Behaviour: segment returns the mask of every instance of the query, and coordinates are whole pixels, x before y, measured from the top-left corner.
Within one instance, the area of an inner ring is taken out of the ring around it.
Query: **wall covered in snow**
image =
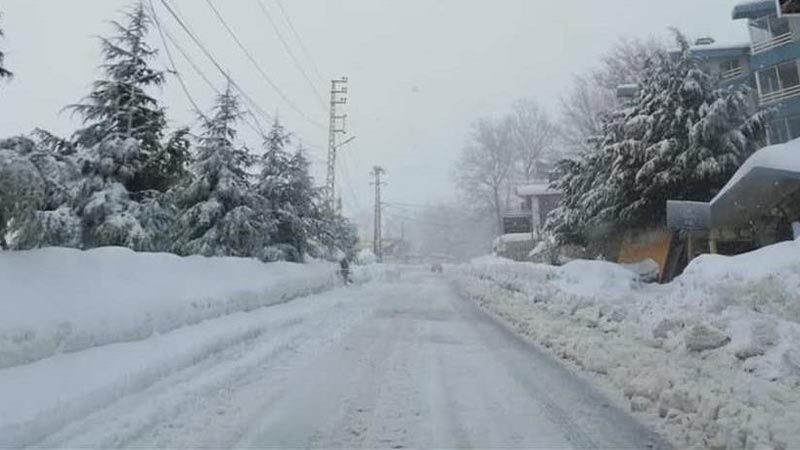
[[[639,281],[639,275],[625,267],[601,261],[576,261],[559,268],[528,263],[516,263],[495,258],[482,258],[462,267],[455,279],[463,292],[519,334],[546,349],[598,383],[611,397],[673,440],[678,447],[761,448],[800,448],[800,309],[800,241],[779,244],[736,257],[706,255],[694,260],[683,275],[668,285],[647,285]]]

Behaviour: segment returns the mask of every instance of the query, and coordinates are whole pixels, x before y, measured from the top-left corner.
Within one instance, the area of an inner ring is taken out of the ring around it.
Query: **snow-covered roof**
[[[749,50],[751,46],[749,42],[745,41],[741,41],[739,42],[719,42],[711,44],[703,45],[694,45],[690,47],[693,50],[725,50],[734,49]]]
[[[771,13],[777,13],[777,3],[773,0],[750,0],[741,2],[734,6],[732,13],[733,20],[745,18],[755,18],[770,14]]]
[[[669,201],[667,207],[668,223],[670,227],[688,229],[707,229],[719,227],[736,226],[745,224],[770,210],[789,195],[798,195],[800,191],[800,139],[781,144],[766,147],[756,152],[745,162],[716,196],[709,203],[699,202]]]
[[[800,139],[796,139],[783,144],[774,145],[763,148],[757,151],[749,158],[742,165],[723,188],[712,201],[713,203],[721,198],[744,178],[754,170],[758,168],[800,173]]]
[[[516,189],[516,195],[523,197],[531,196],[552,195],[556,195],[561,194],[561,191],[550,187],[549,184],[542,183],[540,184],[533,184],[518,186]]]

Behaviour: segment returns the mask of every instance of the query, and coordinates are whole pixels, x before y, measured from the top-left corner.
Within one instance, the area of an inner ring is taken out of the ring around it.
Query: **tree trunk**
[[[494,200],[494,204],[495,212],[496,216],[497,236],[503,235],[503,224],[499,190],[498,188],[493,188]]]

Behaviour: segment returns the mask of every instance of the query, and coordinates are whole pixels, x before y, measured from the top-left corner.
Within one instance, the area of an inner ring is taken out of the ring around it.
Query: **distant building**
[[[557,207],[562,197],[561,191],[552,188],[547,184],[530,184],[517,187],[515,191],[516,195],[522,199],[521,209],[523,213],[527,213],[531,220],[531,231],[535,237],[539,237],[546,221],[547,216],[551,211]]]

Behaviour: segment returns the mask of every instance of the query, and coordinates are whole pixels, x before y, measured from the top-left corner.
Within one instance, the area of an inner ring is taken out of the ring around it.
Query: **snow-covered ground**
[[[0,447],[81,448],[135,447],[198,448],[249,447],[305,448],[498,447],[589,447],[624,448],[664,447],[662,440],[550,357],[521,341],[456,293],[446,277],[408,266],[373,266],[357,274],[360,280],[375,280],[275,304],[271,286],[317,286],[309,280],[326,271],[316,266],[276,266],[239,260],[171,259],[162,255],[137,255],[118,250],[80,254],[48,250],[39,253],[2,255],[22,261],[60,256],[67,272],[89,278],[79,267],[106,278],[100,286],[122,285],[141,294],[158,295],[165,307],[149,298],[142,301],[154,317],[172,311],[176,316],[194,311],[175,295],[204,293],[213,305],[237,291],[252,301],[196,323],[180,320],[183,325],[101,345],[100,341],[69,352],[58,351],[37,361],[0,369]],[[81,323],[78,311],[67,317],[79,324],[88,324],[138,295],[123,292],[106,307],[71,295],[83,293],[66,283],[34,285],[26,291],[29,298],[60,293],[60,301],[86,306],[87,317]],[[182,291],[162,279],[153,286],[136,286],[143,278],[128,280],[121,273],[138,268],[128,263],[141,257],[153,267],[138,267],[148,275],[170,270],[181,283],[197,283]],[[45,267],[31,264],[25,270],[17,268],[18,281],[29,281]],[[125,307],[133,323],[142,323],[134,306]],[[127,270],[101,268],[103,259],[115,262]],[[43,313],[38,326],[30,312],[27,326],[46,328]],[[273,281],[253,282],[256,274]],[[127,325],[121,318],[112,324]]]
[[[487,257],[461,267],[456,278],[463,294],[478,301],[480,305],[516,331],[597,382],[619,404],[651,424],[680,447],[721,448],[800,448],[800,241],[782,243],[737,257],[706,255],[694,260],[681,277],[664,286],[643,284],[632,268],[599,261],[575,261],[559,268]]]

